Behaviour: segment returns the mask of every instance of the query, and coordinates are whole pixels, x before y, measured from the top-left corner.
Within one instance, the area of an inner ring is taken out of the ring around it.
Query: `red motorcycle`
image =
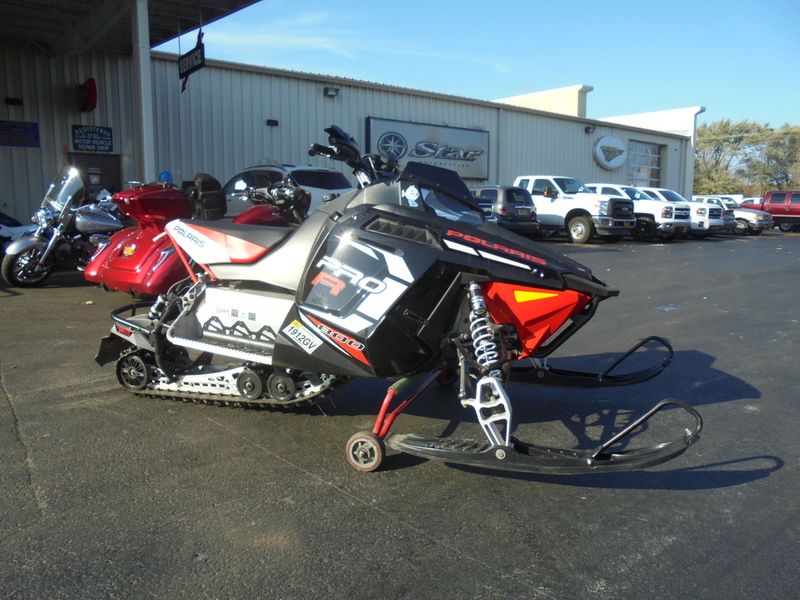
[[[200,173],[195,176],[194,183],[185,190],[167,182],[150,183],[118,193],[112,199],[122,212],[135,220],[137,225],[118,232],[96,250],[85,271],[85,278],[109,290],[124,291],[136,296],[164,294],[181,282],[189,282],[187,269],[194,271],[194,265],[181,260],[168,236],[164,234],[165,225],[173,219],[190,218],[217,220],[225,216],[226,201],[218,181],[210,175]],[[264,191],[249,189],[240,191],[255,204],[232,221],[235,223],[280,226],[291,226],[304,220],[310,201],[310,194],[284,181],[278,181]]]

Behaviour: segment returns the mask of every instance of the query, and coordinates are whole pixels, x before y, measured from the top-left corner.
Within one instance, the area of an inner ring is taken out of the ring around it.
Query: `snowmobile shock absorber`
[[[479,284],[471,281],[469,288],[470,313],[469,319],[475,357],[478,364],[489,372],[478,381],[475,390],[475,397],[462,399],[462,406],[471,406],[475,411],[479,422],[491,446],[509,446],[511,429],[511,408],[509,399],[503,387],[501,370],[495,366],[500,357],[491,315],[487,308]]]
[[[166,308],[168,302],[167,298],[164,294],[160,294],[154,303],[151,307],[148,314],[148,318],[155,321],[161,317],[165,308]]]
[[[489,369],[500,357],[496,337],[494,333],[492,318],[487,308],[479,283],[471,282],[469,286],[469,295],[470,305],[469,322],[470,334],[472,338],[475,358],[482,368]],[[490,375],[500,377],[500,372],[496,369],[490,370]]]

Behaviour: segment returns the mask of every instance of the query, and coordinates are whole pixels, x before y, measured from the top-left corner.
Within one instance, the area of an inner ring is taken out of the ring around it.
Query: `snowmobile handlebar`
[[[336,125],[330,127],[324,130],[329,136],[329,146],[313,143],[308,150],[309,156],[322,156],[343,162],[348,165],[361,182],[366,185],[395,176],[398,166],[396,158],[392,155],[386,163],[379,154],[368,154],[362,155],[353,137]]]

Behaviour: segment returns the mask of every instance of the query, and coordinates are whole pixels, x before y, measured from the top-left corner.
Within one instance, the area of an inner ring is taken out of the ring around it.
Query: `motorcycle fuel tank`
[[[78,208],[75,219],[75,226],[77,230],[83,233],[105,233],[122,229],[124,226],[120,219],[105,209],[94,205],[88,205]]]

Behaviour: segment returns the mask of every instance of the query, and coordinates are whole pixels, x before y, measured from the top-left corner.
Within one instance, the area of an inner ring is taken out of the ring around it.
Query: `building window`
[[[631,140],[629,143],[628,168],[628,183],[633,186],[650,187],[661,187],[661,179],[662,155],[664,146],[652,143],[639,142]]]

